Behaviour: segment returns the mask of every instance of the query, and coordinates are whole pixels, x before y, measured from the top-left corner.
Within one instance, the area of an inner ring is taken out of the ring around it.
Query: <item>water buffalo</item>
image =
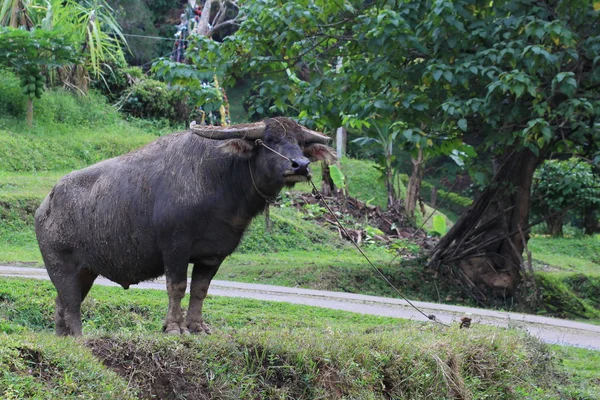
[[[80,306],[97,276],[102,275],[127,289],[131,284],[165,275],[169,301],[164,330],[171,335],[211,331],[202,318],[202,306],[210,283],[223,260],[235,250],[250,222],[282,188],[309,179],[309,160],[330,160],[334,158],[333,150],[326,145],[330,138],[306,128],[287,118],[276,118],[257,123],[227,127],[192,126],[189,130],[162,137],[137,150],[69,174],[60,180],[41,204],[35,215],[36,234],[47,271],[57,290],[55,317],[57,335],[82,335]],[[185,321],[182,314],[181,301],[187,288],[187,272],[189,263],[194,264],[191,281],[189,309]]]

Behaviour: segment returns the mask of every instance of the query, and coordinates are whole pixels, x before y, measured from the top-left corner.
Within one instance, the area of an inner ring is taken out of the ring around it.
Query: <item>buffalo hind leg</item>
[[[206,297],[210,283],[223,260],[220,256],[215,258],[205,259],[202,262],[194,264],[190,289],[190,302],[186,320],[189,331],[193,333],[203,333],[210,334],[212,329],[204,322],[202,315],[202,310],[203,302]]]
[[[86,269],[82,269],[73,275],[71,279],[60,279],[60,281],[54,282],[58,293],[56,298],[55,319],[55,328],[57,336],[68,336],[66,335],[78,336],[82,335],[81,309],[81,304],[89,292],[98,274]]]
[[[169,304],[166,319],[163,326],[163,331],[168,334],[190,334],[185,323],[181,306],[181,302],[185,294],[187,286],[187,274],[188,260],[178,260],[176,258],[169,260],[165,259],[165,273]]]

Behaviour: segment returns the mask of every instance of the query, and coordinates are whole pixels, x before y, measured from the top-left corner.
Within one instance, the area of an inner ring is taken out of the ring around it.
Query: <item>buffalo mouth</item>
[[[288,171],[284,174],[284,178],[285,182],[289,184],[292,183],[307,182],[312,176],[310,172],[309,171],[307,175],[301,174],[296,174],[292,171]]]

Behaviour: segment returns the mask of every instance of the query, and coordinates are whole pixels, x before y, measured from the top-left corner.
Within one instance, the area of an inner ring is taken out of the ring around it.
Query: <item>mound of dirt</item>
[[[146,349],[142,349],[134,343],[118,342],[110,339],[99,338],[88,340],[86,344],[95,356],[99,358],[105,366],[131,382],[139,391],[140,399],[211,399],[212,397],[207,381],[199,374],[191,373],[198,367],[191,361],[180,357],[175,364],[172,359],[165,359],[158,354]]]
[[[374,241],[384,244],[391,244],[396,239],[404,239],[425,249],[431,249],[439,239],[428,236],[424,230],[415,228],[407,219],[402,211],[402,203],[400,202],[387,210],[383,210],[378,206],[370,205],[355,198],[339,195],[318,199],[314,196],[306,193],[289,192],[285,195],[291,205],[306,215],[307,219],[313,220],[321,225],[337,231],[341,239],[346,240],[352,239],[359,245],[370,241]],[[323,200],[346,229],[346,233],[341,229],[335,218],[324,205]]]

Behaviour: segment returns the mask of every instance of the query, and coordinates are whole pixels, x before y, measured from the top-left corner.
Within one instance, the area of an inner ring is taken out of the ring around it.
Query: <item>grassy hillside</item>
[[[541,271],[551,272],[580,273],[591,275],[600,276],[600,234],[595,236],[555,238],[542,236],[535,236],[530,239],[528,246],[536,263],[535,267]]]
[[[57,338],[51,334],[54,290],[49,282],[0,278],[0,367],[4,372],[0,377],[0,397],[6,399],[39,398],[89,399],[132,398],[193,399],[203,398],[230,399],[274,398],[281,399],[352,398],[369,399],[412,398],[486,398],[491,399],[594,398],[600,394],[595,375],[598,371],[598,352],[546,347],[522,332],[475,325],[471,329],[445,328],[429,323],[417,323],[288,304],[208,296],[204,315],[216,332],[210,336],[171,337],[159,333],[167,304],[167,293],[151,290],[94,287],[83,306],[84,334],[83,339]]]

